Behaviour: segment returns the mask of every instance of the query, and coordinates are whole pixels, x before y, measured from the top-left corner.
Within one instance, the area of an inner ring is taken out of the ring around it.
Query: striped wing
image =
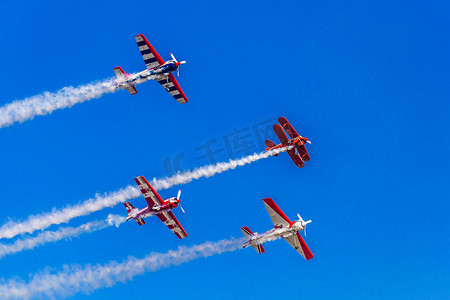
[[[188,100],[186,96],[179,85],[177,81],[172,73],[171,73],[166,76],[162,75],[157,78],[157,81],[181,104],[188,102]]]
[[[187,234],[181,225],[172,212],[172,211],[165,211],[158,214],[157,215],[157,216],[171,231],[175,233],[175,235],[181,239],[187,237]]]
[[[159,205],[164,202],[164,201],[148,182],[145,178],[144,176],[139,176],[135,178],[135,180],[148,205],[148,206],[152,207],[155,205]]]
[[[138,34],[140,35],[135,36],[136,41],[142,56],[147,67],[147,69],[152,69],[161,65],[164,64],[164,61],[157,52],[148,41],[143,34]]]

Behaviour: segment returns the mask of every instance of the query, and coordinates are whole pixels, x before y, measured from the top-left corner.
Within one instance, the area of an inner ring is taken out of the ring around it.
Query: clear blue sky
[[[143,32],[165,60],[172,51],[178,59],[189,62],[181,67],[180,84],[191,101],[181,106],[153,81],[139,86],[135,97],[123,91],[0,130],[1,149],[0,180],[0,223],[75,203],[134,183],[134,176],[163,177],[169,173],[164,161],[173,161],[179,153],[185,153],[179,165],[185,170],[209,163],[196,149],[215,139],[214,149],[227,148],[223,138],[238,129],[250,135],[254,151],[264,150],[252,132],[253,125],[284,115],[300,133],[311,139],[311,161],[302,169],[295,167],[286,154],[182,186],[182,204],[187,213],[174,212],[190,236],[181,242],[154,217],[140,228],[134,222],[0,259],[0,276],[25,278],[47,266],[58,269],[64,264],[105,263],[132,255],[141,257],[152,251],[165,252],[176,247],[241,236],[241,225],[262,233],[273,226],[260,199],[271,196],[291,219],[298,213],[311,220],[306,241],[316,257],[308,262],[281,240],[266,244],[266,253],[258,255],[252,248],[203,259],[136,277],[133,281],[94,292],[91,299],[143,298],[148,296],[186,299],[211,298],[287,299],[297,297],[308,299],[449,299],[450,293],[449,221],[449,100],[450,4],[446,1],[361,1],[216,2],[154,1],[131,2],[117,1],[5,1],[0,11],[1,105],[46,91],[113,77],[113,68],[120,65],[127,73],[145,69],[133,36]],[[68,227],[105,217],[108,213],[127,214],[121,204],[86,217],[74,219]],[[176,196],[177,187],[160,193],[163,198]],[[218,161],[229,158],[225,149],[216,155]],[[135,206],[144,207],[143,197],[132,201]],[[82,293],[73,298],[86,299]]]

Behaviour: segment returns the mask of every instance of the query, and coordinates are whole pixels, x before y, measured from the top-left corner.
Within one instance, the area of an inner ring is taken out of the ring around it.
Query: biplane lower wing
[[[284,237],[285,240],[298,252],[307,260],[308,260],[314,257],[314,256],[305,242],[298,231],[296,234],[293,234],[287,237]]]
[[[287,146],[289,140],[280,124],[275,124],[274,123],[273,128],[276,134],[283,146]],[[291,150],[287,150],[288,155],[289,155],[295,164],[297,166],[301,168],[305,165],[301,157],[297,153],[295,149],[289,149]]]

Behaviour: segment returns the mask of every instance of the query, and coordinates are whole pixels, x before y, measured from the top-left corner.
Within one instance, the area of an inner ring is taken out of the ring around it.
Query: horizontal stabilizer
[[[114,71],[116,76],[118,80],[122,81],[126,79],[127,79],[128,76],[127,75],[124,70],[120,67],[116,67],[115,69],[114,67]]]
[[[142,217],[137,217],[139,218],[135,218],[136,221],[140,226],[145,224],[145,222]]]
[[[134,85],[130,83],[126,83],[125,81],[127,80],[129,74],[125,73],[125,72],[121,67],[118,67],[114,68],[114,71],[118,81],[117,82],[118,87],[122,87],[126,89],[131,95],[137,94],[137,91]]]
[[[136,91],[135,85],[131,84],[127,84],[124,86],[127,91],[132,95],[137,94],[137,89]]]
[[[129,202],[125,202],[124,205],[127,210],[128,214],[129,213],[134,209],[134,206]]]
[[[265,144],[267,148],[266,147],[266,151],[268,151],[273,148],[277,146],[276,145],[273,141],[269,140],[265,140]],[[274,154],[274,156],[278,156],[278,154]]]
[[[247,227],[242,227],[240,228],[246,238],[248,238],[254,235],[254,233]]]
[[[264,253],[265,251],[264,246],[263,248],[262,244],[253,243],[251,244],[254,249],[260,254]]]
[[[252,240],[248,240],[244,245],[244,247],[247,247],[249,244],[260,254],[265,252],[265,250],[262,244],[256,243],[258,242],[248,243]],[[248,239],[255,235],[248,227],[242,227],[240,228],[246,238]]]

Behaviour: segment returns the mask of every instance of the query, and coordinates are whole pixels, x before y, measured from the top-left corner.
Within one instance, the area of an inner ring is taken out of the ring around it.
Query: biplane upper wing
[[[164,201],[147,181],[144,176],[139,176],[134,179],[139,187],[140,190],[149,206],[151,207],[155,205],[159,205],[164,202]]]
[[[273,128],[276,134],[283,146],[287,146],[287,144],[289,140],[284,131],[282,127],[278,124],[273,124]],[[287,152],[296,165],[301,168],[304,167],[304,163],[300,156],[296,153],[296,149],[289,149],[291,150],[287,150]]]
[[[298,252],[307,260],[308,260],[314,257],[314,256],[305,242],[299,233],[300,232],[296,232],[296,234],[293,234],[287,237],[284,237],[285,240]]]
[[[164,64],[164,60],[161,57],[153,47],[148,41],[143,34],[140,34],[134,37],[136,41],[142,56],[147,67],[147,69],[152,69],[161,65]]]
[[[264,198],[263,201],[266,208],[273,223],[275,227],[276,228],[283,227],[287,227],[292,223],[289,219],[273,200],[270,198]]]
[[[281,116],[278,120],[281,125],[283,128],[288,134],[291,138],[295,138],[299,136],[299,135],[296,131],[288,121],[286,118],[282,117]]]
[[[175,235],[181,239],[187,237],[187,234],[181,225],[172,212],[173,211],[164,211],[156,215],[171,231],[175,233]]]
[[[172,73],[171,73],[167,75],[168,76],[164,75],[158,76],[157,80],[175,99],[176,100],[181,104],[188,102],[188,100],[186,96]]]
[[[288,121],[286,118],[282,117],[281,116],[278,120],[281,125],[291,138],[295,138],[299,136],[299,135],[293,127]],[[304,161],[309,161],[310,159],[310,157],[306,148],[303,144],[302,146],[298,146],[298,150],[299,154]]]

